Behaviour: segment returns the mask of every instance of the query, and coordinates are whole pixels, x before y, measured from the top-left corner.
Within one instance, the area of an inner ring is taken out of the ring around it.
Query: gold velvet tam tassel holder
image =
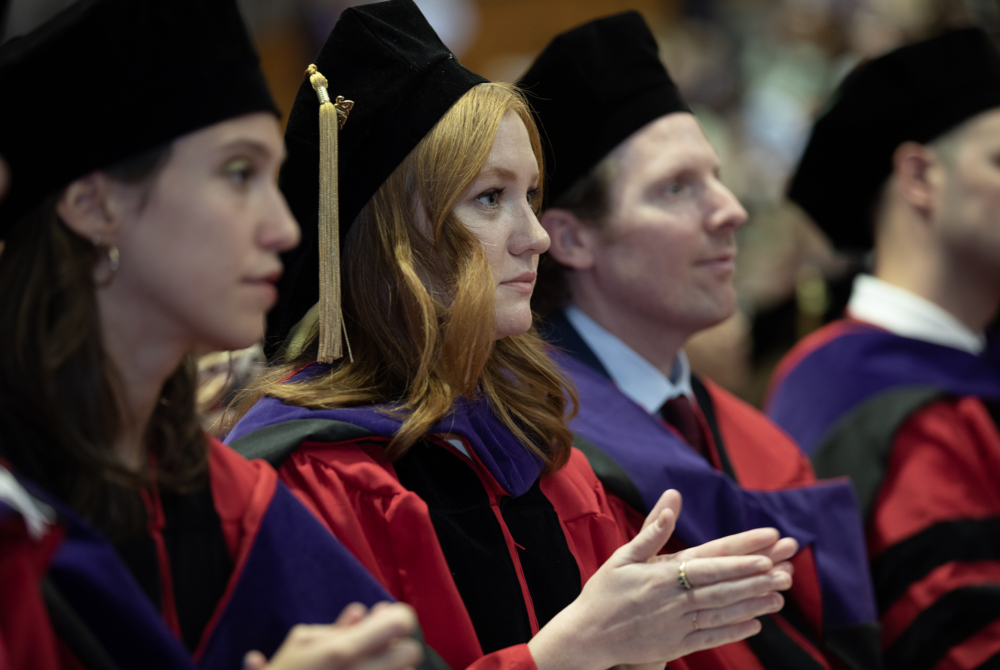
[[[334,102],[329,97],[327,80],[312,63],[305,71],[320,102],[319,130],[320,134],[319,204],[318,221],[319,281],[319,341],[318,362],[329,363],[343,357],[341,335],[347,340],[346,330],[343,321],[341,299],[339,214],[338,132],[343,127],[355,102],[337,96]],[[350,346],[348,341],[347,346],[350,357]]]

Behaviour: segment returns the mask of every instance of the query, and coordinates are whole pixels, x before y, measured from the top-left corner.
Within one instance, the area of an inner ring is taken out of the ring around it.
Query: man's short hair
[[[618,174],[619,163],[615,154],[607,156],[561,194],[547,209],[560,209],[570,212],[586,226],[600,230],[607,230],[612,207],[611,191]],[[541,256],[535,289],[532,298],[532,306],[536,313],[543,318],[565,307],[571,301],[566,274],[571,271],[546,253]]]

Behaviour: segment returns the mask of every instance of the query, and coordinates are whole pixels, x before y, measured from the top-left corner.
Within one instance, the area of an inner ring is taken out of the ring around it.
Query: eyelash
[[[496,196],[498,201],[505,193],[505,188],[493,188],[495,189],[490,189],[476,196],[475,200],[486,207],[492,209],[498,207],[499,204],[490,205],[480,201],[485,198],[488,198],[492,196]],[[537,208],[535,201],[540,193],[539,189],[535,188],[529,190],[527,193],[527,201],[533,208]]]
[[[256,173],[255,168],[251,162],[245,159],[235,159],[227,163],[224,167],[224,172],[227,177],[236,181],[237,186],[243,187],[253,178]]]
[[[505,189],[501,188],[492,188],[476,196],[475,200],[489,209],[493,209],[499,206],[498,202],[496,203],[492,205],[482,201],[485,199],[495,196],[498,201],[504,193]]]
[[[693,180],[691,177],[680,176],[667,184],[660,192],[667,197],[676,197],[681,195],[687,190],[694,188],[700,184],[695,177]],[[716,180],[721,180],[721,171],[717,169],[712,172]]]
[[[686,184],[679,180],[669,183],[662,191],[668,196],[676,196],[681,194]]]

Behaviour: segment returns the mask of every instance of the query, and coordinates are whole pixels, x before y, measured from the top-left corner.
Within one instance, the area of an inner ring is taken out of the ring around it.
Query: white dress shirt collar
[[[897,335],[950,347],[978,355],[983,351],[986,345],[985,334],[976,334],[941,307],[911,292],[869,275],[863,274],[855,278],[847,312],[850,317],[881,327]]]
[[[628,397],[651,413],[656,413],[666,400],[684,395],[693,400],[690,365],[683,351],[678,352],[669,377],[614,335],[609,332],[575,306],[570,306],[565,311],[566,318],[604,366],[619,389]]]

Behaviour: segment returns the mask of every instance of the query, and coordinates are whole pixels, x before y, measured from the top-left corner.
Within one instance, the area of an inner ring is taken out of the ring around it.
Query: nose
[[[525,202],[521,207],[518,213],[518,222],[508,242],[508,252],[515,256],[519,256],[524,254],[539,255],[547,251],[550,245],[550,238],[547,232],[540,223],[533,209]]]
[[[713,179],[711,187],[710,210],[706,223],[710,234],[724,234],[733,232],[739,228],[746,222],[748,215],[746,210],[731,191],[718,179]]]
[[[292,249],[298,245],[301,235],[299,226],[292,215],[284,197],[275,185],[269,192],[267,205],[263,209],[263,217],[260,227],[259,242],[261,247],[269,251],[280,253]]]

